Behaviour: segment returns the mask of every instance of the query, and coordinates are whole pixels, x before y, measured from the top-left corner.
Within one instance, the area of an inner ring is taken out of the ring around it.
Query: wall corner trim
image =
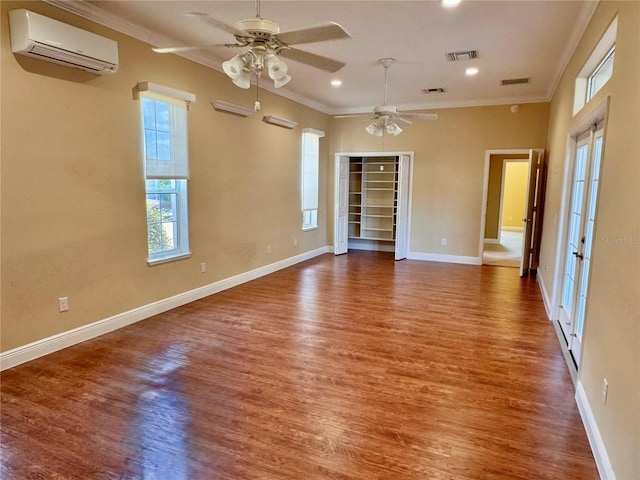
[[[65,348],[75,345],[172,309],[275,272],[329,252],[330,247],[322,247],[317,249],[233,276],[193,290],[184,292],[171,297],[106,318],[84,326],[80,327],[7,351],[0,354],[0,372]]]
[[[585,391],[582,383],[578,379],[575,397],[579,412],[581,416],[600,476],[604,480],[616,480],[615,474],[607,454],[604,442],[600,434],[598,427]]]

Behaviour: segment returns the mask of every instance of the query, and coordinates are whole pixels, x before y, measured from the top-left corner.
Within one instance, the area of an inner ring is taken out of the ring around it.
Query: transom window
[[[586,62],[577,77],[575,82],[573,114],[576,115],[597,93],[607,82],[613,75],[615,55],[615,46],[617,34],[617,26],[618,18],[616,17],[611,23]]]
[[[593,97],[612,76],[615,52],[615,45],[588,78],[587,103]]]

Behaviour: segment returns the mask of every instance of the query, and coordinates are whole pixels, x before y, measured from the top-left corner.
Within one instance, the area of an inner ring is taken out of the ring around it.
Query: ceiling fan
[[[309,28],[280,33],[280,27],[276,22],[262,18],[260,12],[260,0],[256,0],[256,14],[255,18],[241,20],[232,26],[205,13],[192,12],[187,15],[200,18],[210,25],[233,35],[236,42],[220,45],[208,45],[177,47],[153,48],[156,53],[173,53],[216,46],[224,46],[232,48],[247,48],[247,50],[222,64],[223,70],[238,87],[249,89],[251,76],[255,74],[258,81],[265,69],[277,88],[281,87],[291,80],[287,65],[278,57],[282,57],[333,73],[341,69],[345,64],[340,61],[294,48],[293,45],[350,38],[349,34],[338,24],[331,22],[327,24]]]
[[[437,120],[438,114],[415,113],[404,111],[399,111],[396,106],[387,104],[387,73],[388,69],[396,60],[392,58],[383,58],[378,61],[384,68],[384,95],[383,104],[374,107],[373,114],[372,123],[364,129],[373,136],[382,136],[384,131],[395,136],[400,134],[404,130],[397,124],[411,124],[412,122],[405,117],[408,117],[417,120]],[[339,115],[334,118],[339,118],[359,116],[368,116],[371,114],[357,114],[355,115]]]

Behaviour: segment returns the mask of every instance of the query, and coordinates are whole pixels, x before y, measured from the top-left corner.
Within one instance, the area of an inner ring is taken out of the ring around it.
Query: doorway
[[[505,158],[501,154],[491,157],[490,165],[489,184],[487,203],[487,221],[485,227],[485,241],[482,261],[483,265],[488,265],[518,268],[521,262],[524,230],[522,220],[526,206],[526,197],[528,181],[528,157],[523,155],[519,158]]]
[[[340,153],[335,155],[335,198],[334,253],[338,255],[347,253],[349,249],[384,251],[394,252],[396,261],[407,257],[409,246],[410,204],[411,177],[413,162],[413,152]]]
[[[519,268],[521,277],[526,275],[537,268],[537,254],[539,242],[541,203],[543,196],[544,180],[543,169],[544,149],[529,149],[527,150],[499,150],[487,151],[485,157],[485,172],[482,215],[481,221],[480,256],[484,265],[502,266]]]

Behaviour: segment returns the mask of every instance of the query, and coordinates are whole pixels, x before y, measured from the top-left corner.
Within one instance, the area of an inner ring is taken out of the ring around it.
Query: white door
[[[571,194],[569,207],[568,232],[565,244],[565,256],[559,319],[560,325],[567,340],[568,349],[579,367],[580,361],[586,303],[588,296],[588,287],[598,188],[603,142],[603,127],[599,126],[579,137],[576,145],[575,162],[573,169]]]
[[[400,155],[398,159],[398,174],[396,204],[396,213],[395,217],[396,225],[395,256],[395,260],[399,260],[406,259],[408,250],[408,218],[409,186],[410,160],[409,155]]]
[[[334,254],[337,255],[347,253],[348,249],[348,211],[349,189],[349,157],[345,156],[336,156],[335,165],[336,174],[335,175],[336,181],[335,190],[336,196],[334,235]]]

